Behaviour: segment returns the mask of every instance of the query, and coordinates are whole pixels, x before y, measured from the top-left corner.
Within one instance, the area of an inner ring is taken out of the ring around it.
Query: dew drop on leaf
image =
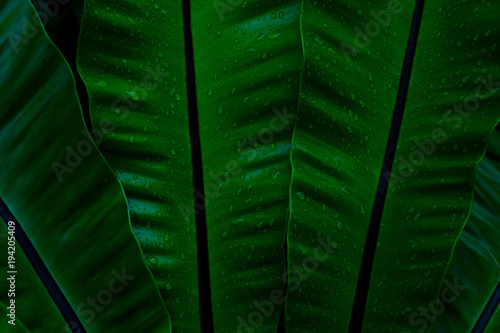
[[[297,195],[300,200],[304,200],[305,198],[305,196],[303,192],[297,192]]]
[[[158,265],[158,259],[156,257],[152,256],[147,256],[146,259],[148,262],[155,266]]]

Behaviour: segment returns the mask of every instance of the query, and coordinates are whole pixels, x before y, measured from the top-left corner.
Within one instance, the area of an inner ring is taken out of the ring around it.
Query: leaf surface
[[[35,12],[28,1],[2,0],[0,5],[0,89],[2,96],[0,103],[0,126],[2,171],[0,175],[0,196],[7,206],[1,214],[12,213],[24,230],[28,239],[52,278],[86,329],[91,332],[105,332],[125,330],[170,331],[170,320],[149,272],[146,268],[138,245],[131,232],[129,217],[121,186],[91,140],[84,126],[72,75],[69,67],[42,29]],[[115,282],[123,278],[121,292]],[[88,299],[98,299],[95,309]]]
[[[19,274],[15,274],[15,289],[9,298],[11,280],[6,280],[12,275],[6,272],[13,271],[9,269],[7,255],[0,256],[0,266],[5,275],[2,279],[0,286],[4,291],[1,295],[0,301],[3,319],[0,323],[0,331],[16,333],[21,332],[25,333],[30,332],[63,332],[67,326],[61,314],[53,302],[24,253],[19,246],[15,246],[15,267]],[[0,217],[0,241],[2,253],[7,254],[11,251],[9,241],[11,236],[8,232],[7,226],[4,220]],[[11,312],[7,307],[11,307],[11,299],[15,300],[15,325],[8,323],[12,319],[6,316]]]
[[[173,331],[195,332],[199,330],[199,313],[196,227],[194,218],[185,219],[185,207],[194,208],[192,168],[188,118],[182,11],[181,2],[121,1],[96,1],[85,2],[81,36],[79,43],[77,64],[89,94],[91,116],[94,130],[99,130],[102,119],[110,119],[114,127],[104,134],[100,149],[123,185],[129,206],[134,233],[144,253],[145,258],[172,318]]]
[[[439,291],[453,248],[470,212],[474,170],[484,151],[489,133],[499,119],[497,86],[488,91],[482,83],[500,76],[500,69],[496,63],[498,34],[492,13],[498,8],[494,3],[472,3],[405,1],[393,6],[387,1],[349,3],[305,0],[303,4],[302,30],[306,56],[299,111],[292,148],[293,174],[291,192],[292,213],[289,228],[289,270],[297,269],[293,286],[289,284],[286,308],[287,332],[416,332],[408,318],[421,307],[427,307]],[[382,17],[388,8],[395,9],[390,18]],[[454,114],[454,104],[460,105],[464,113]]]
[[[276,332],[283,302],[285,282],[285,237],[288,215],[291,171],[289,155],[292,135],[292,125],[295,120],[301,61],[299,26],[300,2],[293,0],[267,1],[235,1],[228,12],[222,18],[210,9],[212,2],[191,1],[193,36],[202,157],[206,203],[206,217],[214,326],[215,332],[247,332],[249,328],[257,332]]]
[[[190,13],[180,3],[145,3],[140,1],[118,2],[92,1],[86,4],[78,65],[89,91],[93,124],[95,129],[103,118],[109,118],[116,125],[112,132],[105,134],[101,149],[123,184],[130,205],[134,230],[172,317],[174,331],[195,332],[213,325],[216,331],[232,331],[251,323],[242,324],[255,309],[254,301],[267,300],[272,290],[284,290],[284,244],[289,202],[291,124],[295,117],[301,55],[298,24],[300,4],[296,0],[267,3],[260,1],[243,1],[222,12],[214,4],[192,1]],[[282,303],[275,305],[270,316],[256,325],[266,332],[276,330]],[[150,74],[150,67],[155,68],[162,80],[158,83]],[[198,308],[199,300],[205,308]],[[198,271],[197,260],[202,262]]]
[[[492,134],[487,152],[479,164],[475,177],[474,202],[470,217],[456,245],[446,277],[447,282],[457,280],[464,290],[454,291],[444,284],[441,293],[445,293],[446,299],[442,301],[446,307],[436,318],[431,332],[473,332],[482,314],[500,282],[500,266],[497,258],[500,258],[499,232],[500,220],[500,131],[496,129]],[[484,320],[487,325],[490,314],[485,314]],[[446,302],[449,298],[450,302]]]

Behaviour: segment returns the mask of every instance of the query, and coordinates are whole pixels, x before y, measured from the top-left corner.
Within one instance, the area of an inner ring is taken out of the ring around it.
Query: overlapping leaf
[[[135,0],[126,2],[120,1],[86,1],[78,54],[78,68],[86,84],[90,100],[91,115],[94,128],[98,128],[102,119],[111,119],[114,129],[105,133],[100,148],[123,185],[129,204],[133,229],[172,318],[174,331],[194,332],[199,330],[198,278],[195,223],[192,217],[186,220],[179,205],[194,208],[192,171],[187,104],[186,79],[182,13],[181,2],[156,2]]]
[[[0,286],[5,292],[1,293],[0,303],[2,310],[2,315],[3,319],[0,323],[0,331],[16,333],[21,332],[25,333],[30,332],[62,332],[66,326],[64,319],[50,297],[30,263],[22,251],[18,246],[14,246],[15,252],[13,256],[15,260],[14,270],[8,268],[8,256],[4,255],[0,257],[0,266],[3,272],[17,271],[21,274],[15,274],[14,280],[8,272],[6,277],[2,278]],[[0,217],[0,241],[2,253],[9,254],[9,240],[12,241],[12,236],[8,231],[6,223]],[[9,316],[13,307],[15,319]],[[14,301],[14,307],[11,303],[12,298]],[[11,282],[14,282],[12,289]]]
[[[496,2],[438,1],[354,1],[299,0],[177,1],[86,1],[77,64],[89,92],[94,139],[122,183],[129,205],[133,231],[143,253],[130,233],[122,190],[83,127],[70,70],[39,27],[22,25],[34,10],[4,0],[0,8],[2,57],[0,89],[5,94],[0,115],[4,171],[0,176],[0,195],[17,218],[84,325],[91,332],[137,331],[214,332],[277,332],[287,283],[285,324],[286,332],[421,332],[431,329],[432,320],[422,314],[457,275],[471,290],[438,318],[433,329],[439,332],[471,330],[499,279],[489,255],[496,256],[494,224],[496,207],[492,181],[495,162],[487,160],[480,166],[476,191],[481,194],[470,217],[474,171],[484,151],[490,131],[500,117],[497,107],[500,76],[497,47]],[[116,271],[124,268],[134,274],[134,282],[91,318],[78,309],[89,292],[101,293]],[[27,331],[43,329],[30,318],[20,319]],[[474,282],[471,266],[476,264],[486,278]],[[155,285],[140,256],[154,275]],[[33,299],[44,296],[42,291],[33,294]]]
[[[283,1],[272,3],[251,1],[224,8],[197,2],[191,3],[196,76],[202,155],[202,160],[204,176],[205,199],[201,188],[193,188],[192,155],[189,131],[198,131],[197,127],[188,128],[187,88],[187,64],[184,57],[185,40],[183,36],[183,20],[181,3],[110,2],[92,1],[87,4],[79,53],[79,67],[89,90],[94,128],[104,118],[110,118],[116,126],[111,133],[106,134],[102,146],[103,152],[123,183],[131,208],[133,226],[172,317],[174,330],[194,332],[201,329],[198,303],[197,236],[195,232],[195,217],[206,207],[207,237],[201,241],[208,243],[210,280],[212,298],[201,301],[212,304],[214,326],[217,331],[236,330],[252,311],[253,302],[268,298],[271,290],[284,290],[284,242],[288,204],[290,129],[297,99],[300,56],[300,37],[298,31],[299,1]],[[269,329],[276,328],[281,308],[280,303],[263,325]],[[200,276],[201,281],[208,280],[209,276]]]
[[[170,320],[149,272],[146,268],[136,241],[131,232],[126,202],[119,183],[93,143],[84,126],[71,72],[67,64],[45,34],[29,1],[2,0],[0,5],[0,89],[2,96],[0,103],[0,158],[2,162],[0,177],[0,196],[17,219],[43,262],[86,329],[91,332],[130,331],[170,331]],[[88,299],[98,299],[95,308]],[[123,279],[121,290],[115,283]],[[24,320],[21,312],[18,319]]]
[[[488,135],[499,118],[497,89],[500,69],[496,61],[498,34],[493,13],[498,9],[497,4],[444,1],[424,2],[419,1],[355,3],[305,0],[303,4],[303,32],[306,64],[301,92],[301,101],[292,149],[293,174],[291,196],[292,216],[289,227],[289,268],[302,267],[298,287],[288,289],[286,309],[286,332],[386,332],[417,331],[410,321],[415,311],[428,306],[438,293],[455,243],[468,217],[472,196],[473,172],[485,148]],[[417,41],[417,24],[412,27],[412,16],[424,10]],[[417,45],[414,58],[405,45]],[[409,77],[409,89],[405,91],[404,79]],[[392,169],[382,172],[393,161]]]
[[[444,285],[441,292],[445,293],[445,297],[440,297],[443,307],[436,317],[431,332],[472,332],[474,328],[500,281],[500,266],[497,259],[500,255],[499,237],[500,229],[500,131],[496,130],[493,134],[486,154],[479,165],[475,177],[475,184],[474,203],[470,217],[455,247],[454,253],[446,277],[446,281],[456,282],[461,286],[457,291],[450,290],[449,286]]]
[[[203,1],[192,1],[193,36],[202,157],[205,188],[209,262],[214,328],[216,332],[246,332],[250,329],[263,332],[275,332],[281,312],[285,282],[285,239],[289,202],[291,128],[295,120],[301,56],[299,28],[300,2],[294,0],[272,1],[242,1],[222,17],[211,11],[210,4]]]

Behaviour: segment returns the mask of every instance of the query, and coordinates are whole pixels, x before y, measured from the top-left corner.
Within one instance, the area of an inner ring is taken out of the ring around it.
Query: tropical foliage
[[[1,266],[3,273],[0,302],[6,313],[0,323],[0,332],[352,332],[496,332],[500,326],[500,227],[500,131],[494,130],[500,119],[500,68],[498,15],[500,3],[484,1],[375,0],[370,2],[337,0],[219,0],[213,1],[105,0],[0,0],[0,161]]]

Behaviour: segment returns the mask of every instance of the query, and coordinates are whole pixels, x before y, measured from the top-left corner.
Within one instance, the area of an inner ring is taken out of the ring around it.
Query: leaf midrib
[[[16,240],[16,245],[19,244],[19,245],[43,284],[46,290],[52,299],[68,325],[71,324],[71,328],[76,332],[87,333],[71,305],[43,261],[19,222],[15,217],[1,197],[0,200],[0,215],[7,226],[9,221],[13,221],[15,224],[15,231],[14,235]]]
[[[198,268],[199,288],[200,320],[201,332],[213,332],[213,324],[211,298],[211,292],[209,268],[208,237],[206,222],[205,197],[200,134],[196,92],[195,75],[193,42],[191,26],[191,15],[190,0],[182,0],[183,25],[185,53],[186,78],[189,124],[191,148],[193,171],[193,183],[194,187],[193,191],[197,241]]]
[[[349,326],[349,333],[357,333],[362,331],[364,315],[365,313],[372,271],[381,223],[383,210],[387,193],[390,177],[389,178],[392,169],[400,131],[402,124],[405,106],[408,93],[409,83],[414,60],[418,36],[421,23],[424,4],[425,0],[417,0],[416,2],[411,25],[410,35],[408,40],[398,92],[396,99],[395,107],[381,173],[371,217],[361,264]]]

